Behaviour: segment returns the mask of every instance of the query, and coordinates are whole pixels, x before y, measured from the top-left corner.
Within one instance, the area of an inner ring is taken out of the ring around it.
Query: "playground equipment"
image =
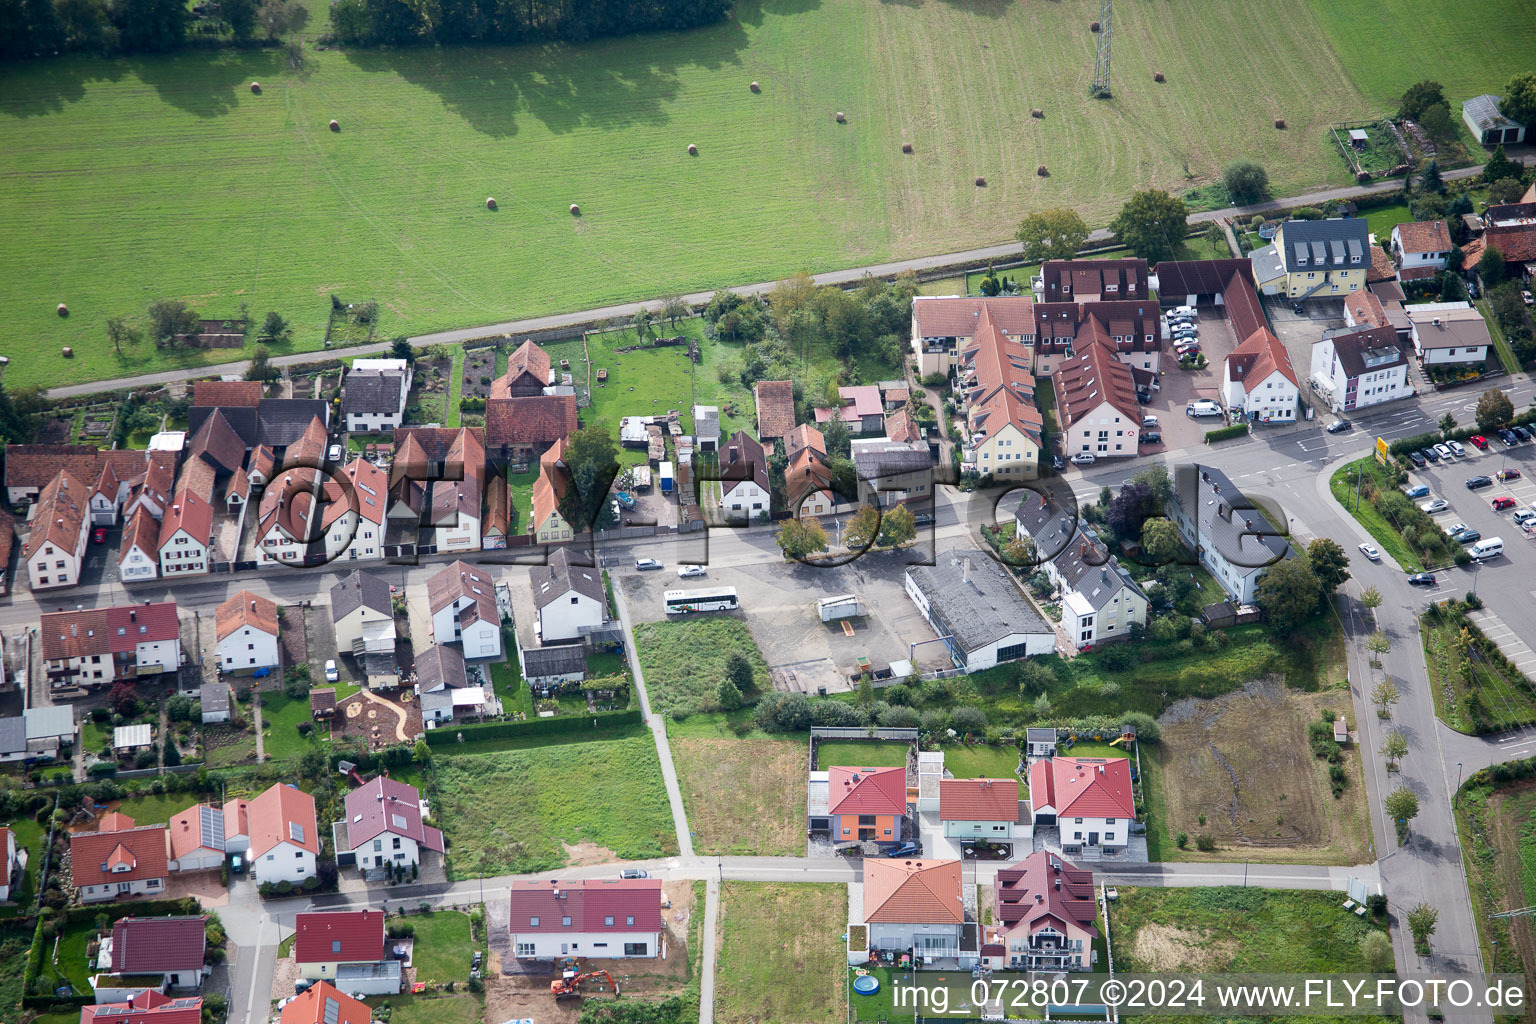
[[[879,991],[880,984],[878,978],[866,973],[860,973],[854,978],[853,988],[856,993],[862,995],[872,995]]]
[[[581,993],[581,986],[586,981],[599,978],[605,979],[615,995],[619,994],[620,990],[610,973],[606,969],[580,974],[572,970],[562,972],[562,977],[551,981],[550,986],[552,995],[557,999],[579,997]]]

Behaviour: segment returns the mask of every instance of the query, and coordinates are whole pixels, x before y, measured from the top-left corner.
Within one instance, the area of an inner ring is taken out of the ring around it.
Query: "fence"
[[[919,730],[914,728],[880,727],[873,728],[813,726],[810,731],[808,750],[808,771],[817,771],[817,747],[822,740],[868,740],[873,741],[884,740],[917,743]]]
[[[587,732],[643,724],[643,715],[639,708],[620,711],[587,713],[546,718],[535,718],[520,722],[497,722],[433,729],[425,733],[426,742],[434,748],[449,748],[460,742],[468,743],[497,739],[513,739],[527,736]]]

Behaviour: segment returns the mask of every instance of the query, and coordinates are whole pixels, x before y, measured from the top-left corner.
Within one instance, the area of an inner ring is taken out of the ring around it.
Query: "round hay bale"
[[[1044,165],[1039,165],[1037,168],[1037,176],[1044,177],[1049,176],[1048,168]]]
[[[497,202],[494,197],[488,197],[485,201],[486,208],[493,211],[498,209]]]
[[[912,154],[914,150],[913,144],[909,142],[902,143],[901,151],[905,154]]]
[[[1090,25],[1090,31],[1096,33],[1101,30],[1101,26],[1099,21],[1093,21]]]
[[[835,115],[836,122],[840,124],[846,123],[846,116],[844,112],[838,111]]]
[[[756,81],[750,82],[750,90],[755,94],[761,92],[760,84]]]
[[[1276,118],[1274,121],[1274,126],[1276,129],[1283,130],[1286,128],[1286,121],[1282,118]]]
[[[572,203],[569,208],[572,216],[580,216],[581,211],[578,204]]]
[[[697,156],[698,152],[697,145],[690,143],[687,147],[687,153],[691,156]]]
[[[61,317],[66,317],[70,314],[67,305],[61,302],[57,307],[57,314]]]
[[[261,91],[261,87],[259,82],[252,81],[250,88],[252,93],[260,95]]]
[[[62,348],[62,356],[65,358],[73,358],[73,348],[67,346]]]
[[[338,120],[332,119],[329,123],[329,127],[332,132],[340,132],[340,126]]]
[[[1153,82],[1165,82],[1165,76],[1163,72],[1158,71],[1153,73]]]
[[[1043,119],[1045,115],[1043,109],[1039,108],[1034,108],[1031,113],[1032,118]]]
[[[986,187],[987,182],[985,178],[986,177],[978,176],[975,179],[975,185],[978,187]]]

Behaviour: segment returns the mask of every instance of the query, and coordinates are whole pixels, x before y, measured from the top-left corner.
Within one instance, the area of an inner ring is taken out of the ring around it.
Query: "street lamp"
[[[1243,885],[1245,889],[1247,885],[1248,871],[1249,862],[1251,858],[1245,858],[1244,880]]]
[[[1456,787],[1453,793],[1453,808],[1459,795],[1459,791],[1462,777],[1462,762],[1458,761],[1456,765],[1458,769],[1458,773]]]

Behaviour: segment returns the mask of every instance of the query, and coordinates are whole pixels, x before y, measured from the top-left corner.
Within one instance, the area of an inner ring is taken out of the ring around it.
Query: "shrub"
[[[1177,835],[1175,840],[1178,848],[1183,849],[1187,848],[1189,838],[1187,832],[1181,831]]]
[[[1216,848],[1216,843],[1214,837],[1207,833],[1203,833],[1196,837],[1196,846],[1199,851],[1204,852],[1213,852]]]
[[[1225,427],[1215,429],[1205,432],[1205,443],[1210,444],[1246,435],[1250,430],[1244,422]]]
[[[968,705],[956,708],[950,715],[949,726],[958,733],[968,733],[979,734],[984,732],[988,721],[985,712],[980,708]]]

